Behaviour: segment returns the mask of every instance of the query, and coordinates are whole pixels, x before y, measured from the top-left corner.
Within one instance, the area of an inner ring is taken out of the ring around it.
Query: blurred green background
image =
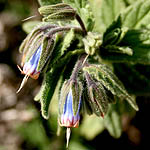
[[[42,80],[42,76],[37,80],[30,79],[26,85],[20,93],[16,95],[16,92],[20,84],[23,77],[17,67],[17,64],[21,64],[20,63],[21,56],[18,51],[19,46],[26,35],[22,28],[22,24],[24,19],[30,16],[36,15],[36,18],[31,20],[39,20],[40,18],[37,9],[39,6],[36,0],[0,0],[0,150],[64,150],[66,141],[65,138],[65,128],[61,132],[61,136],[56,136],[57,128],[57,96],[54,96],[51,107],[50,112],[50,119],[47,121],[42,118],[40,112],[40,104],[32,100],[38,91]],[[95,116],[86,116],[82,119],[81,117],[81,123],[82,123],[78,129],[73,129],[71,137],[70,146],[69,150],[90,150],[107,149],[110,147],[113,149],[118,149],[139,150],[145,147],[150,148],[149,143],[150,124],[149,122],[150,104],[149,96],[139,97],[138,96],[137,101],[140,111],[136,113],[135,117],[132,120],[127,114],[122,117],[123,134],[119,139],[115,139],[109,135],[108,131],[104,130],[101,119]]]

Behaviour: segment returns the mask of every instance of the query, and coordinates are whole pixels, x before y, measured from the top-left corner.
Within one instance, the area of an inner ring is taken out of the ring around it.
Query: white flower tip
[[[19,93],[26,83],[29,77],[29,75],[25,75],[19,88],[16,93]]]
[[[67,143],[66,144],[66,148],[68,148],[70,136],[71,134],[71,129],[69,128],[67,128],[66,133],[66,137]]]
[[[37,15],[33,15],[35,16],[31,16],[22,20],[23,22],[31,19],[37,17]]]

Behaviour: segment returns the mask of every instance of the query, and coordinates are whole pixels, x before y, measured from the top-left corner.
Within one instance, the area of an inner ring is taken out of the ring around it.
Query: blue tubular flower
[[[31,57],[29,60],[30,61],[25,62],[24,64],[22,73],[31,77],[34,79],[37,79],[39,77],[40,71],[37,71],[37,68],[41,54],[42,50],[42,46],[39,46],[39,47]]]
[[[79,113],[81,100],[81,96],[80,98],[80,102],[78,107],[78,111],[77,111],[76,115],[74,115],[73,110],[73,101],[72,90],[70,89],[68,94],[66,98],[66,100],[64,106],[64,110],[60,117],[60,121],[59,122],[60,126],[70,127],[74,127],[77,128],[79,124],[80,117]]]

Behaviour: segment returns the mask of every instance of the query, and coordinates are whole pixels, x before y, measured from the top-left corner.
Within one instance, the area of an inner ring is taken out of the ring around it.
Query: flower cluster
[[[109,106],[116,97],[122,99],[126,99],[135,110],[139,110],[134,100],[127,92],[125,88],[110,68],[103,64],[103,62],[99,55],[99,53],[102,43],[102,36],[97,33],[91,32],[87,32],[83,23],[81,19],[74,9],[67,4],[62,3],[56,5],[44,6],[39,9],[40,14],[44,16],[43,22],[36,26],[26,38],[20,46],[20,50],[23,54],[21,65],[21,67],[18,66],[22,74],[26,74],[18,91],[19,92],[27,81],[28,77],[30,77],[37,80],[41,72],[43,72],[44,76],[43,82],[39,93],[35,100],[40,100],[41,104],[41,108],[43,117],[47,119],[48,117],[48,113],[49,105],[55,90],[57,84],[59,80],[63,81],[60,89],[59,102],[59,109],[58,122],[60,126],[67,127],[67,146],[69,141],[70,133],[70,127],[76,128],[79,126],[80,116],[84,114],[80,112],[87,112],[84,110],[88,110],[99,117],[105,118],[108,111]],[[57,24],[50,24],[49,21],[53,19],[56,22],[56,20],[68,20],[77,19],[81,27],[69,25],[65,23],[63,26]],[[69,77],[64,73],[69,72]]]

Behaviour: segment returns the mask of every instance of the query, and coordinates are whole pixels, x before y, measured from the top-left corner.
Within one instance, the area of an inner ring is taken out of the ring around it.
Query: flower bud
[[[71,88],[66,98],[66,100],[64,106],[64,111],[62,115],[61,113],[60,119],[60,123],[59,121],[60,126],[71,127],[78,127],[79,123],[80,116],[79,115],[79,108],[77,113],[75,116],[73,113],[73,97]],[[80,105],[79,103],[79,107],[80,109]],[[81,102],[81,99],[80,100]]]
[[[84,38],[83,39],[84,46],[85,48],[85,52],[89,55],[94,55],[97,49],[101,46],[102,42],[102,36],[96,33],[88,32],[87,36]]]
[[[33,39],[31,43],[27,43],[27,46],[23,48],[28,48],[30,49],[26,50],[23,51],[23,55],[21,65],[23,69],[23,71],[18,65],[18,67],[22,74],[25,74],[25,76],[18,91],[19,92],[25,84],[26,83],[29,76],[34,79],[36,79],[38,78],[40,73],[43,69],[49,58],[52,54],[53,50],[55,46],[56,37],[55,34],[48,37],[47,36],[46,34],[42,33],[36,35],[35,39]]]
[[[109,104],[108,100],[105,90],[102,84],[99,82],[93,79],[92,76],[91,76],[86,72],[85,71],[86,82],[87,80],[87,85],[88,93],[87,91],[89,98],[89,103],[93,111],[97,116],[102,116],[103,118],[106,113],[108,109],[108,102]]]
[[[79,82],[72,80],[67,80],[69,81],[65,81],[62,87],[60,96],[59,111],[59,122],[60,126],[71,127],[78,127],[80,117],[79,114],[81,102],[82,86],[83,85]]]
[[[37,79],[40,73],[40,72],[36,70],[40,57],[42,51],[42,47],[40,46],[35,52],[29,60],[27,63],[26,61],[23,67],[23,72],[22,73],[27,75],[35,79]]]
[[[27,81],[29,76],[34,79],[37,79],[39,77],[40,71],[37,71],[37,68],[40,57],[42,51],[42,47],[40,45],[39,47],[31,57],[29,60],[30,61],[25,62],[23,68],[23,70],[21,70],[21,69],[18,65],[18,67],[22,74],[25,74],[25,76],[17,92],[18,93],[23,87]]]
[[[58,3],[60,4],[53,5],[49,5],[43,6],[39,8],[39,13],[44,16],[48,15],[61,11],[69,9],[71,10],[72,8],[72,10],[74,9],[67,4],[63,3]]]
[[[70,5],[64,3],[60,3],[60,4],[53,5],[43,6],[39,8],[39,13],[44,16],[43,21],[48,22],[52,20],[71,20],[75,19],[76,12],[75,11]]]
[[[65,9],[67,10],[60,11],[49,15],[43,18],[43,21],[48,22],[52,20],[64,20],[62,21],[67,20],[71,20],[75,19],[75,15],[76,15],[75,11],[71,9]]]

